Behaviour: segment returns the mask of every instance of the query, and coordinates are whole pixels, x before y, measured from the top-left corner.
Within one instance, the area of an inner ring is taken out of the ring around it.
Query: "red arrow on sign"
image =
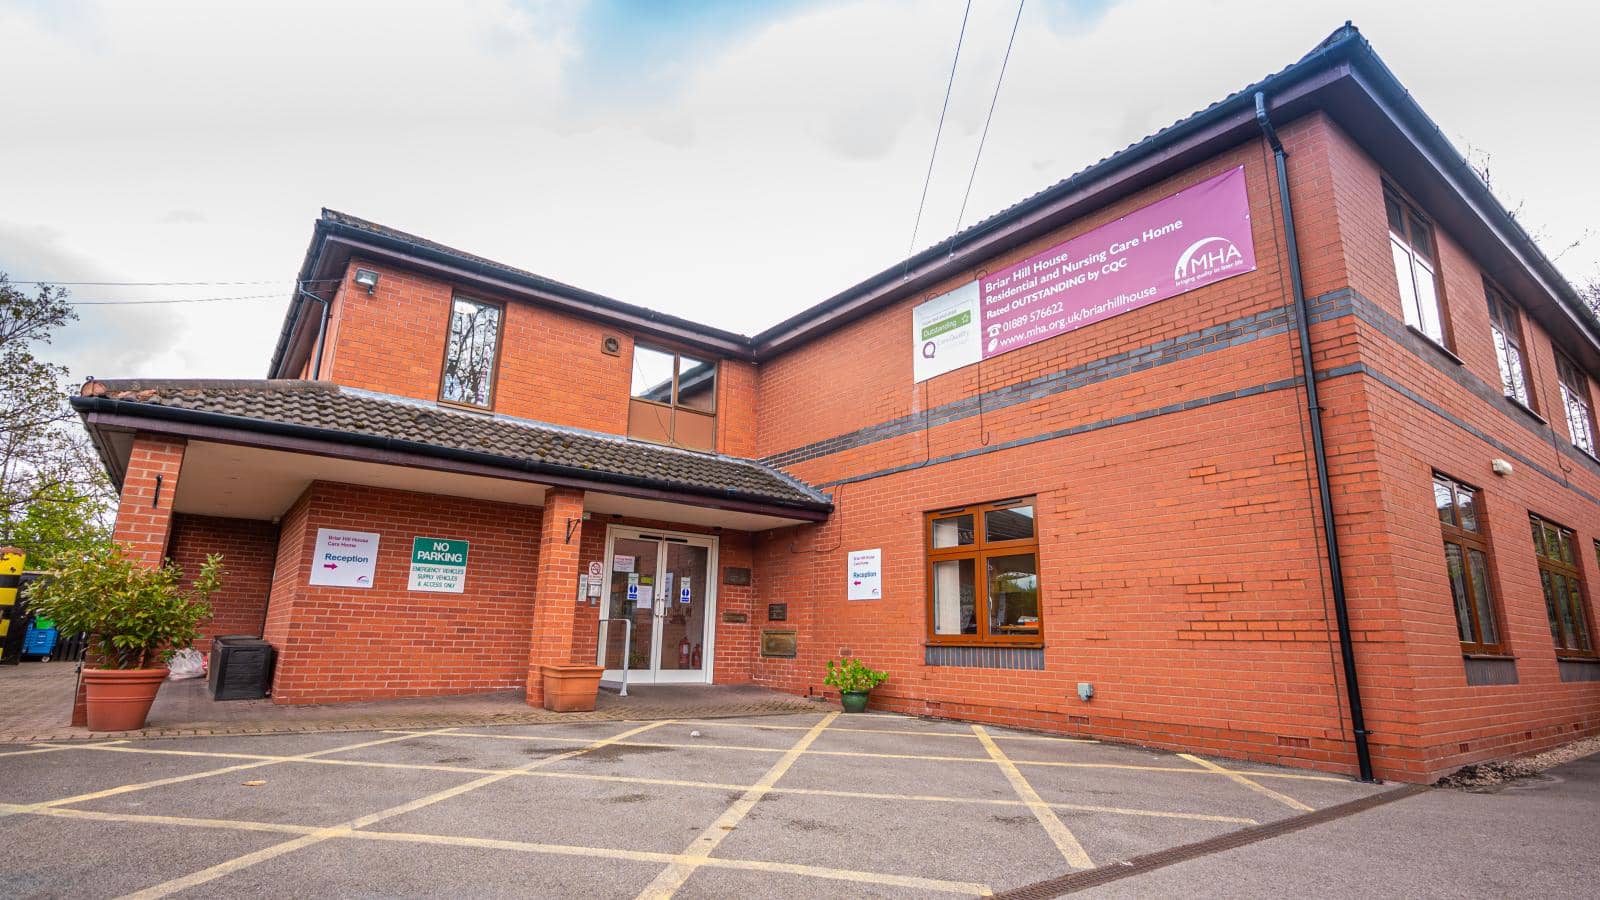
[[[322,567],[329,569],[336,569],[338,566],[334,563],[325,563]]]

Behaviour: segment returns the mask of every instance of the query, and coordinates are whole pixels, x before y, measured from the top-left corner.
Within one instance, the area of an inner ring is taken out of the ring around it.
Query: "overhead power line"
[[[1019,0],[1013,25],[997,79],[995,88],[979,141],[968,183],[965,191],[956,223],[955,232],[959,234],[983,150],[998,100],[1026,0]]]
[[[190,303],[202,303],[267,299],[284,299],[284,295],[280,293],[266,294],[213,297],[125,300],[74,300],[67,303],[72,306],[110,306],[155,305]]]
[[[930,185],[938,148],[949,103],[953,89],[953,85],[965,32],[971,9],[971,0],[967,0],[959,33],[945,95],[937,127],[921,197],[907,254],[908,258],[915,252],[916,240]]]
[[[296,283],[295,279],[280,279],[249,281],[154,281],[146,282],[124,281],[75,281],[6,279],[9,283],[19,285],[84,286],[122,286],[135,287],[146,286],[159,287],[275,285],[292,286]],[[297,283],[306,284],[341,281],[341,277],[340,278],[311,279]]]

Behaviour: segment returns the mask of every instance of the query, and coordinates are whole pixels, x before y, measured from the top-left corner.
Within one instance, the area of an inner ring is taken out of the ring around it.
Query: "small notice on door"
[[[415,537],[413,542],[408,591],[463,593],[470,543],[466,541],[426,537]]]
[[[881,548],[868,550],[852,551],[848,554],[848,570],[847,599],[852,600],[876,600],[882,598],[882,579]]]
[[[345,587],[372,588],[380,537],[378,533],[319,528],[315,548],[309,584]]]
[[[631,573],[635,571],[635,557],[631,555],[615,555],[613,558],[613,571],[627,573]]]

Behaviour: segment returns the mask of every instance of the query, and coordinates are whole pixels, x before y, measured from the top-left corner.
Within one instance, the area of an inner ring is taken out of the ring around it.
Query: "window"
[[[1539,572],[1553,641],[1559,655],[1593,656],[1593,652],[1587,617],[1587,607],[1575,549],[1574,531],[1531,514],[1530,519]]]
[[[1503,653],[1488,569],[1488,548],[1482,533],[1481,510],[1476,489],[1435,472],[1433,486],[1437,513],[1443,531],[1445,559],[1463,653]]]
[[[1485,284],[1490,316],[1491,333],[1504,395],[1530,409],[1534,406],[1527,386],[1528,378],[1518,310],[1494,286]]]
[[[1385,201],[1392,250],[1405,322],[1442,346],[1445,342],[1443,320],[1437,287],[1434,244],[1432,228],[1421,214],[1386,188]]]
[[[487,408],[492,405],[494,379],[503,311],[500,306],[457,296],[452,304],[439,398],[445,402]]]
[[[1595,432],[1587,376],[1568,358],[1557,351],[1556,363],[1563,405],[1572,443],[1576,447],[1591,455],[1595,455]]]
[[[629,435],[638,439],[710,451],[714,446],[718,362],[636,343],[634,348],[629,417]]]
[[[1038,644],[1042,638],[1035,503],[1033,497],[1009,500],[926,514],[929,593],[929,637],[932,642],[972,644]]]

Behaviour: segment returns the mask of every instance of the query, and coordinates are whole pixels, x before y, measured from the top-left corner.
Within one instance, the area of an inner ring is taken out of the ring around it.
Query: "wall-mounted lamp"
[[[373,294],[379,281],[379,274],[374,271],[362,268],[357,268],[354,279],[355,283],[360,286],[365,287],[369,295]]]

